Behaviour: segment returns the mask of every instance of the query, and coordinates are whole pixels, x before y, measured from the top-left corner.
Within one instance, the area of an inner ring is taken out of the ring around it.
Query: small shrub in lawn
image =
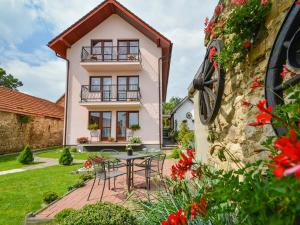
[[[88,205],[79,210],[75,212],[71,212],[63,221],[58,224],[61,225],[81,225],[85,224],[92,225],[139,225],[135,217],[130,210],[122,206],[117,205],[107,202],[101,202],[93,205]]]
[[[73,213],[77,212],[76,211],[75,209],[67,208],[63,210],[57,214],[56,214],[54,218],[55,218],[55,222],[57,222],[59,224],[63,223],[63,222],[65,219],[66,218]]]
[[[73,158],[69,150],[69,148],[64,148],[59,160],[59,164],[64,165],[71,165],[71,164],[73,160]]]
[[[85,174],[82,174],[80,177],[81,180],[84,181],[84,182],[89,180],[93,178],[93,175],[89,173]]]
[[[25,147],[18,157],[18,161],[23,164],[29,164],[33,162],[34,160],[33,154],[31,150],[31,147],[28,145],[25,146]]]
[[[79,188],[85,186],[85,184],[83,180],[78,180],[75,184],[68,187],[68,191],[72,191],[71,190]]]
[[[73,148],[70,148],[70,152],[75,153],[77,152],[77,149],[75,147],[71,147]]]
[[[57,199],[59,198],[57,197],[59,197],[57,193],[53,192],[48,192],[44,193],[43,197],[43,201],[48,204],[49,204]]]

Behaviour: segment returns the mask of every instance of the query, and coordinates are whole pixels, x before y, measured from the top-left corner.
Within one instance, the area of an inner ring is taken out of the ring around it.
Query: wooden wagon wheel
[[[273,46],[268,64],[267,71],[265,79],[265,94],[268,104],[268,106],[272,106],[274,110],[280,105],[284,104],[285,100],[284,100],[286,93],[285,93],[287,89],[300,83],[300,5],[294,4],[290,9],[285,18],[274,43]],[[283,79],[281,75],[280,75],[283,70],[283,65],[285,65],[295,73],[290,79]],[[273,123],[273,128],[276,134],[280,136],[286,134],[286,127],[275,127]]]
[[[222,46],[220,40],[213,40],[208,47],[204,60],[198,71],[197,75],[193,82],[194,89],[199,90],[199,114],[201,122],[205,125],[211,124],[215,119],[220,109],[222,97],[224,92],[224,83],[225,81],[224,76],[224,72],[221,66],[219,64],[216,69],[214,65],[214,60],[209,58],[210,49],[215,48],[218,55],[221,51]]]

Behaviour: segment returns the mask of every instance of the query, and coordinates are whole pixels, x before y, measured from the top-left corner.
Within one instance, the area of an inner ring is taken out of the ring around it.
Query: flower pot
[[[133,150],[131,149],[129,150],[127,150],[127,152],[128,156],[132,156],[133,154]]]

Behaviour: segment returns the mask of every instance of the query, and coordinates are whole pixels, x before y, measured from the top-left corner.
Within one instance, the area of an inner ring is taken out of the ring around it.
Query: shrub
[[[89,143],[89,141],[87,137],[79,137],[81,138],[77,138],[77,143],[80,144],[85,144]]]
[[[18,161],[23,164],[29,164],[33,162],[34,160],[33,154],[31,150],[31,147],[28,145],[25,146],[25,147],[18,157]]]
[[[85,186],[85,182],[82,180],[78,180],[75,184],[68,187],[68,191],[72,191],[71,190],[79,188]]]
[[[177,147],[175,149],[174,147],[170,156],[171,158],[175,159],[179,159],[180,155],[180,153],[181,149]]]
[[[43,194],[43,201],[48,204],[49,204],[57,199],[59,198],[57,197],[59,197],[57,193],[53,192],[47,192]]]
[[[84,181],[84,182],[89,180],[93,178],[93,175],[89,173],[87,174],[82,174],[80,177],[81,180]]]
[[[184,135],[181,141],[182,141],[182,146],[185,148],[191,148],[193,144],[194,140],[194,133],[191,131],[190,131]]]
[[[129,141],[130,141],[131,144],[139,143],[143,142],[141,140],[141,137],[137,136],[132,136]]]
[[[64,148],[59,160],[59,164],[64,165],[71,165],[71,164],[73,160],[73,158],[70,153],[69,148]]]
[[[76,211],[75,209],[67,208],[63,210],[57,214],[56,214],[54,218],[55,218],[55,222],[59,224],[63,223],[63,222],[65,219],[66,218],[73,213],[77,212]]]
[[[180,125],[179,132],[178,131],[177,141],[182,141],[184,137],[187,133],[191,132],[189,129],[187,122],[183,121]]]
[[[126,209],[125,207],[106,202],[102,202],[92,205],[88,205],[79,210],[75,212],[71,212],[62,222],[58,224],[62,225],[86,225],[84,224],[93,225],[137,225],[138,223],[136,219],[129,209]]]
[[[77,149],[75,147],[71,147],[73,148],[70,148],[70,152],[75,153],[77,152]]]
[[[136,124],[132,125],[131,125],[130,129],[134,131],[139,130],[140,129],[140,125]]]

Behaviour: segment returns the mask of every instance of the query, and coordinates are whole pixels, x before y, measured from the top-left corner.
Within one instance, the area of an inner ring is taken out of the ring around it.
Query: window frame
[[[118,39],[117,42],[118,57],[118,61],[121,60],[121,61],[125,59],[119,59],[119,54],[120,56],[119,49],[121,47],[126,47],[126,54],[121,54],[123,55],[127,55],[127,56],[131,54],[137,54],[137,55],[140,53],[131,53],[130,51],[130,47],[137,47],[139,52],[140,40],[138,39]],[[130,42],[136,42],[139,44],[136,46],[130,46]],[[120,42],[126,42],[126,46],[120,45]]]
[[[111,47],[113,48],[113,40],[111,39],[91,39],[91,55],[101,55],[102,61],[105,61],[104,47],[105,47],[104,43],[106,42],[110,42],[111,43]],[[101,48],[101,53],[95,54],[93,53],[93,49],[94,45],[93,44],[94,42],[101,43],[100,50]],[[113,59],[113,49],[112,48],[111,54],[111,62]],[[105,54],[108,55],[110,54]]]
[[[94,113],[100,113],[100,117],[98,123],[99,128],[101,131],[101,140],[108,140],[109,137],[103,137],[103,128],[110,128],[110,136],[112,133],[112,111],[89,111],[88,114],[88,127],[91,123],[90,124],[91,120],[91,114]],[[103,127],[103,113],[110,113],[110,127]]]
[[[117,76],[117,97],[118,101],[127,101],[128,100],[127,96],[127,92],[134,91],[136,92],[139,91],[140,87],[140,82],[139,75],[131,75],[125,76],[121,75],[123,76]],[[121,100],[120,100],[119,93],[119,78],[126,78],[126,87],[125,85],[126,89],[125,90],[121,90],[121,91],[125,91],[126,93],[126,98]],[[131,78],[137,78],[137,90],[134,90],[130,89],[129,80]]]
[[[112,76],[90,76],[89,79],[89,92],[102,92],[103,94],[103,85],[104,87],[103,82],[103,78],[110,78],[111,80],[111,84],[112,82]],[[100,78],[100,90],[94,91],[92,90],[92,86],[96,86],[97,85],[92,85],[92,79],[94,78]],[[103,99],[103,95],[102,93],[102,97]]]

